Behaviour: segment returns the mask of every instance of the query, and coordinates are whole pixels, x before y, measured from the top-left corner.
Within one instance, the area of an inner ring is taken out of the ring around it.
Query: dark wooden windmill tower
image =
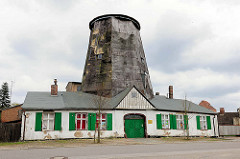
[[[117,14],[110,14],[108,15],[103,15],[95,18],[89,23],[89,27],[91,31],[89,43],[83,76],[82,83],[82,91],[95,94],[97,93],[99,85],[100,84],[106,97],[112,97],[116,95],[125,89],[134,85],[148,98],[153,98],[153,92],[148,69],[144,52],[140,35],[140,25],[138,21],[131,17],[125,15]]]

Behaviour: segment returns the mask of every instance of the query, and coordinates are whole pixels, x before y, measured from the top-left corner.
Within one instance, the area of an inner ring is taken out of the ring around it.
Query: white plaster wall
[[[121,110],[116,110],[115,113],[115,121],[117,121],[115,124],[115,131],[120,135],[118,136],[124,137],[124,115],[131,113],[137,113],[142,114],[146,116],[146,120],[147,134],[151,136],[184,136],[186,135],[186,131],[182,130],[176,130],[170,129],[166,130],[162,129],[157,129],[156,116],[158,114],[179,114],[175,112],[167,112],[150,110],[138,111]],[[196,116],[199,115],[207,115],[205,114],[192,114],[192,113],[187,115],[190,117],[190,116],[193,118],[189,119],[189,132],[190,136],[215,136],[214,133],[213,122],[212,120],[214,115],[208,115],[206,116],[210,116],[211,122],[211,130],[197,130],[197,125]],[[215,125],[215,133],[218,137],[217,126],[217,125]],[[148,124],[148,120],[152,120],[152,124]],[[215,124],[217,123],[217,119],[215,119]]]
[[[112,131],[106,130],[101,130],[101,137],[124,137],[125,132],[124,131],[124,115],[134,113],[142,114],[146,116],[146,124],[147,134],[151,136],[185,136],[185,130],[174,130],[170,129],[170,130],[157,129],[156,124],[156,114],[176,114],[176,112],[167,112],[151,110],[140,110],[136,111],[128,110],[115,110],[111,111],[101,111],[104,113],[112,113]],[[49,139],[72,138],[93,138],[94,131],[85,130],[77,131],[69,131],[69,112],[77,112],[96,113],[96,111],[54,111],[62,113],[62,131],[35,131],[35,119],[36,111],[26,111],[26,117],[25,140],[38,140]],[[211,122],[212,130],[197,130],[197,126],[196,117],[198,115],[205,115],[203,114],[187,114],[193,117],[189,121],[189,128],[190,136],[214,136],[213,119],[214,115],[209,115],[211,118]],[[217,135],[218,133],[217,124],[217,120],[215,117],[215,129]],[[24,119],[23,115],[22,122],[22,136],[23,138]],[[148,120],[152,120],[152,124],[148,124]]]
[[[83,112],[90,113],[96,113],[96,111],[54,111],[57,112],[61,112],[62,114],[62,130],[60,131],[54,131],[56,130],[48,131],[35,131],[35,124],[36,112],[42,112],[40,111],[26,111],[26,116],[27,116],[26,120],[25,135],[25,140],[35,140],[52,139],[71,138],[93,138],[94,134],[94,131],[87,130],[75,131],[69,131],[69,112],[78,112],[85,113]],[[103,130],[101,134],[102,137],[106,137],[115,136],[114,131],[105,130]],[[23,119],[22,124],[22,133],[21,138],[23,137],[24,121]],[[111,111],[101,111],[104,113],[112,113],[113,117],[114,117],[114,113]],[[114,130],[114,123],[112,126],[113,130]]]

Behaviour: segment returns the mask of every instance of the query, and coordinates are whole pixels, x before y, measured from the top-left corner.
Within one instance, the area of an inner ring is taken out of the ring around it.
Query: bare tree
[[[96,130],[98,135],[97,139],[97,143],[100,143],[101,133],[102,121],[100,120],[101,118],[102,111],[104,108],[108,103],[110,98],[104,97],[104,83],[102,82],[99,83],[97,83],[96,86],[97,89],[96,94],[97,95],[93,96],[92,100],[95,106],[97,106],[97,116],[98,120],[96,122],[95,127],[94,140],[94,144],[96,140]]]
[[[186,96],[185,94],[185,98],[183,102],[184,112],[183,111],[184,119],[184,131],[188,140],[189,140],[189,121],[193,116],[194,115],[189,115],[189,111],[191,107],[191,102],[187,102]]]

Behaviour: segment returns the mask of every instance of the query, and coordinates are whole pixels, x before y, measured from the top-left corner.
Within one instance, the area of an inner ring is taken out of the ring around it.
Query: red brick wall
[[[210,105],[210,103],[207,103],[209,102],[202,100],[204,101],[201,101],[199,105],[206,108],[211,110],[215,112],[217,112],[215,108]]]
[[[2,123],[6,122],[10,122],[20,120],[21,118],[18,113],[20,109],[21,110],[22,110],[21,106],[18,106],[4,110],[2,110],[1,117],[1,121]]]

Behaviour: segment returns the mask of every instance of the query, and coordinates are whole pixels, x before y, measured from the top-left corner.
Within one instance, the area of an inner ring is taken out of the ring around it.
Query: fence
[[[229,135],[240,135],[240,126],[234,126],[228,125],[230,126],[219,126],[219,130],[220,136]]]
[[[10,142],[19,141],[21,134],[21,123],[0,123],[0,142]]]

